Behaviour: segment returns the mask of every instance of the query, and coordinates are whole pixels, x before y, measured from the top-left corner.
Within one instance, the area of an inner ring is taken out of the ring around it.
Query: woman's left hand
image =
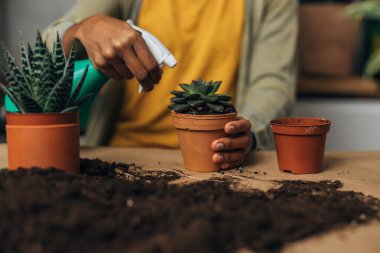
[[[251,125],[250,121],[239,116],[236,121],[232,121],[226,124],[224,129],[228,137],[226,137],[213,141],[211,147],[215,152],[212,158],[213,162],[217,163],[221,165],[221,169],[228,169],[237,167],[243,164],[247,156],[251,150],[254,143],[254,139],[251,132]]]

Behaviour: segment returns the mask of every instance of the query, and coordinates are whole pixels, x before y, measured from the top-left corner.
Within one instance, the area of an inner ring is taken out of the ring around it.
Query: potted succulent
[[[220,166],[212,161],[213,150],[211,148],[211,143],[215,140],[226,136],[224,128],[227,123],[236,119],[237,114],[233,106],[229,103],[231,96],[216,93],[221,84],[221,81],[214,82],[212,81],[207,82],[202,79],[197,81],[192,81],[191,84],[180,84],[182,91],[175,90],[170,92],[175,96],[171,98],[171,104],[168,108],[172,110],[172,116],[174,127],[176,128],[185,168],[191,171],[202,172],[212,172],[220,170]]]
[[[281,171],[297,174],[307,174],[318,173],[323,169],[324,153],[325,149],[326,135],[330,128],[331,122],[328,120],[320,118],[284,118],[271,121],[271,127],[274,134],[275,145],[276,149],[279,167]]]
[[[44,168],[53,167],[71,172],[79,172],[79,135],[78,112],[79,107],[89,96],[78,99],[78,95],[80,91],[87,73],[86,69],[76,86],[72,85],[75,55],[74,47],[71,48],[69,55],[66,59],[61,41],[58,36],[52,53],[49,52],[38,31],[34,50],[20,38],[20,49],[22,66],[20,67],[7,49],[3,46],[4,55],[8,68],[3,68],[8,86],[0,84],[4,92],[18,108],[19,112],[7,113],[6,133],[8,148],[8,159],[9,169],[26,168],[36,166]]]

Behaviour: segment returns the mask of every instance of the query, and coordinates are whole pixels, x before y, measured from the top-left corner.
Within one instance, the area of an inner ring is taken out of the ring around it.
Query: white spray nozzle
[[[175,67],[177,63],[176,59],[175,58],[172,54],[154,35],[143,29],[142,29],[134,24],[132,20],[127,20],[127,22],[131,27],[140,32],[141,32],[143,38],[151,52],[161,67],[165,64],[166,65],[171,68]],[[143,92],[142,91],[142,87],[140,84],[139,93]]]

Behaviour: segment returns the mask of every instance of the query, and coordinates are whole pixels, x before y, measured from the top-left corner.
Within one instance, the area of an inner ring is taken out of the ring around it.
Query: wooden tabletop
[[[81,157],[92,158],[99,158],[105,161],[111,162],[134,163],[140,166],[145,170],[175,170],[184,176],[177,183],[191,182],[216,177],[233,177],[244,189],[253,188],[266,190],[276,185],[275,180],[309,180],[313,181],[328,180],[340,180],[344,185],[342,190],[352,190],[380,198],[380,152],[327,152],[325,156],[325,170],[321,173],[310,175],[294,175],[278,171],[276,155],[274,151],[263,151],[252,153],[242,171],[234,169],[223,173],[193,173],[183,169],[181,154],[179,150],[150,149],[140,148],[85,147],[84,147],[81,150]],[[310,238],[296,243],[291,244],[284,248],[284,252],[372,252],[376,253],[380,252],[380,222],[373,222],[366,225],[355,227],[350,227]],[[6,145],[0,144],[0,168],[7,167],[7,154]]]

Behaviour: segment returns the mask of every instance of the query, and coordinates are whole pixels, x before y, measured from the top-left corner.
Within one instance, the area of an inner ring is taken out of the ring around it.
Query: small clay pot
[[[319,118],[284,118],[271,121],[271,127],[274,134],[275,143],[279,167],[281,171],[294,173],[295,174],[310,174],[320,172],[323,168],[326,135],[330,128],[331,122],[330,120]]]
[[[61,113],[31,114],[7,113],[7,121],[6,130],[8,149],[8,168],[12,170],[16,169],[20,167],[27,168],[35,167],[46,168],[52,167],[69,172],[78,173],[80,164],[79,145],[79,132],[78,113]]]
[[[172,115],[173,123],[176,128],[182,155],[185,167],[188,170],[196,172],[214,172],[220,170],[220,165],[213,162],[212,157],[215,152],[212,150],[211,145],[214,140],[225,137],[227,136],[224,130],[225,125],[229,122],[236,120],[236,113],[212,115],[197,115],[176,113],[172,111]]]

